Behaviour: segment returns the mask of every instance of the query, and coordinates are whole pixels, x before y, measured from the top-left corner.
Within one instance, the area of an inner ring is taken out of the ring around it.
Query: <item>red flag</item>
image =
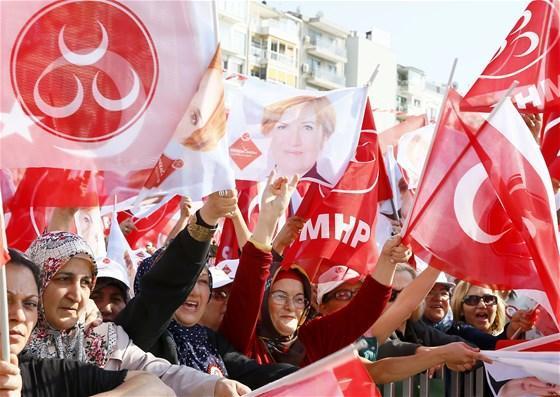
[[[541,150],[551,176],[560,181],[560,112],[545,112],[543,121]]]
[[[368,101],[364,118],[363,129],[354,158],[350,163],[338,184],[330,191],[323,186],[316,184],[311,185],[296,214],[307,220],[298,239],[288,248],[283,262],[286,267],[295,263],[305,271],[310,279],[314,280],[322,271],[336,263],[342,263],[361,273],[367,273],[375,263],[378,254],[372,232],[375,228],[379,190],[380,168],[383,161],[377,141],[377,135],[367,131],[373,129],[373,118]]]
[[[267,397],[310,396],[335,397],[352,397],[357,396],[380,397],[381,395],[369,375],[366,369],[356,354],[352,345],[317,362],[281,379],[252,392],[250,396]]]
[[[545,109],[560,109],[560,72],[558,60],[560,56],[560,8],[557,0],[533,0],[527,7],[494,56],[466,95],[461,105],[462,110],[489,112],[516,79],[520,85],[514,90],[512,98],[520,111],[531,113],[541,112]]]
[[[48,221],[48,213],[47,208],[41,207],[31,207],[27,208],[15,208],[9,212],[9,219],[7,223],[6,233],[9,246],[24,251],[27,249],[33,241],[45,231]]]
[[[98,189],[98,185],[102,185],[102,176],[97,172],[91,171],[69,170],[50,168],[28,168],[17,186],[17,190],[8,205],[11,209],[20,208],[26,209],[32,207],[92,207],[99,205],[98,192],[102,189]]]
[[[236,188],[238,192],[238,206],[249,230],[253,230],[256,224],[259,212],[259,207],[258,182],[250,181],[236,180]],[[233,223],[229,218],[225,218],[216,255],[216,263],[226,259],[239,259],[239,248],[238,243]]]
[[[560,252],[557,232],[558,228],[554,195],[550,177],[544,160],[538,146],[523,120],[510,101],[507,100],[471,139],[473,146],[486,170],[488,177],[515,229],[521,234],[536,268],[538,276],[553,308],[556,319],[560,319],[560,265]]]
[[[164,204],[157,210],[148,216],[143,218],[139,218],[131,217],[134,223],[135,227],[126,237],[127,241],[133,249],[143,248],[150,242],[157,247],[162,246],[167,236],[171,230],[172,226],[170,221],[174,214],[178,211],[181,199],[181,196],[176,196]],[[127,217],[119,217],[121,223]]]
[[[468,133],[474,135],[484,120],[472,113],[463,114],[459,112],[460,95],[451,89],[444,107],[442,121],[435,134],[431,151],[427,158],[423,177],[420,183],[404,237],[409,238],[416,251],[427,250],[432,256],[429,263],[448,273],[476,284],[491,284],[501,289],[519,288],[546,291],[551,287],[557,289],[548,282],[550,275],[538,264],[540,256],[531,250],[519,223],[523,216],[538,223],[535,227],[540,231],[543,217],[553,222],[546,207],[538,206],[533,214],[533,207],[528,207],[527,215],[520,207],[517,215],[503,203],[505,192],[494,190],[494,174],[489,178],[485,167],[471,144]],[[525,186],[533,187],[543,182],[535,179],[535,172],[528,170],[522,180],[526,185],[511,185],[519,179],[512,176],[503,189],[510,189],[511,202],[533,205]],[[507,146],[498,148],[504,155],[503,159],[517,158],[517,153]],[[495,139],[490,145],[506,144]],[[540,199],[541,190],[536,190],[536,198]],[[557,246],[555,240],[553,245],[548,248],[554,250]],[[503,170],[503,177],[509,174]]]
[[[0,162],[2,168],[49,167],[89,170],[113,170],[121,173],[153,167],[185,112],[217,47],[214,29],[212,3],[179,1],[66,2],[37,1],[31,2],[0,3],[2,13],[11,17],[3,20],[2,40],[1,97],[2,129],[0,133]]]

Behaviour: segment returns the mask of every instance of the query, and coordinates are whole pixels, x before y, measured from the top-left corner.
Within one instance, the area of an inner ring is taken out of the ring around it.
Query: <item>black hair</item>
[[[25,254],[18,250],[11,248],[7,248],[11,259],[7,262],[15,265],[24,267],[30,270],[32,274],[38,290],[40,290],[40,269],[38,265],[28,258]]]

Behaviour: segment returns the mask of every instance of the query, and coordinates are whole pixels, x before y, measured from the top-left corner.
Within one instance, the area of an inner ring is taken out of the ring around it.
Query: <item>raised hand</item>
[[[188,196],[184,196],[181,198],[180,207],[180,218],[185,219],[189,218],[191,214],[192,204],[192,199]]]
[[[297,216],[293,216],[288,219],[280,231],[276,236],[272,244],[273,248],[281,256],[286,247],[290,246],[293,242],[299,235],[305,223],[305,219]]]
[[[224,190],[212,193],[199,211],[203,221],[209,225],[216,225],[220,218],[234,214],[237,207],[237,192],[234,188],[233,190]]]
[[[380,257],[382,256],[393,264],[400,263],[406,263],[410,257],[412,253],[410,249],[406,246],[402,244],[402,237],[399,235],[394,235],[385,242],[382,249]]]
[[[287,177],[282,177],[276,178],[276,172],[272,171],[268,177],[266,186],[261,200],[260,213],[273,218],[279,218],[286,210],[289,204],[290,200],[299,180],[299,176],[295,174],[289,182]]]
[[[534,310],[520,310],[516,311],[512,317],[508,327],[507,328],[507,334],[508,338],[513,339],[518,336],[521,332],[525,332],[531,330],[534,326],[536,322],[539,312],[538,308]]]

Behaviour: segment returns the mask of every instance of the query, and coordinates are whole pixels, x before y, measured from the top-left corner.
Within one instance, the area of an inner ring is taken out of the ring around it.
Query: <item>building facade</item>
[[[446,85],[427,80],[425,73],[421,70],[417,68],[409,66],[397,65],[397,72],[398,87],[397,100],[397,110],[403,115],[413,115],[426,114],[429,121],[435,121],[441,105],[446,89]]]
[[[362,85],[368,81],[376,65],[380,65],[378,74],[369,89],[369,94],[373,107],[378,110],[375,114],[378,130],[391,127],[398,119],[404,119],[406,115],[427,114],[429,120],[435,119],[445,92],[445,85],[429,81],[422,70],[411,66],[397,65],[396,56],[391,49],[391,38],[389,34],[375,28],[363,34],[348,31],[328,20],[320,13],[313,17],[305,16],[296,11],[283,12],[272,7],[263,2],[252,0],[216,0],[224,69],[227,74],[239,73],[298,88],[314,90],[327,90]]]
[[[376,128],[381,131],[394,125],[396,121],[397,73],[397,66],[396,55],[391,49],[390,35],[384,31],[373,29],[361,36],[356,32],[352,32],[347,40],[347,46],[348,62],[346,66],[346,81],[348,86],[358,86],[368,83],[377,65],[379,65],[378,72],[372,83],[368,88],[368,93],[373,109],[377,109],[375,113]]]

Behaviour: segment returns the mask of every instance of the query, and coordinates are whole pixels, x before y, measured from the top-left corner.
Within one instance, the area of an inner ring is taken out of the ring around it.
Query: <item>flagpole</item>
[[[1,361],[10,362],[9,324],[7,298],[7,290],[5,268],[5,261],[7,253],[6,250],[7,247],[6,242],[7,241],[4,226],[3,206],[1,192],[0,190],[0,345],[2,349]]]
[[[212,0],[212,7],[213,21],[214,31],[216,42],[216,48],[220,43],[219,22],[218,17],[218,16],[216,0]]]
[[[7,290],[5,270],[5,264],[0,266],[0,333],[2,353],[1,361],[9,362],[10,360],[9,327],[7,297]]]
[[[458,59],[456,57],[453,62],[447,85],[446,92],[442,102],[436,123],[434,131],[437,132],[441,123],[443,119],[443,113],[448,97]],[[427,166],[428,162],[427,160],[431,153],[436,136],[435,132],[430,142],[430,146],[427,153],[426,161],[424,161],[417,188],[417,192],[419,191]],[[404,221],[403,226],[401,232],[401,236],[405,235],[409,226],[410,218],[416,205],[417,201],[418,194],[416,194],[413,201],[412,205]]]
[[[394,157],[393,145],[389,145],[387,148],[388,172],[393,195],[393,196],[390,200],[392,206],[393,212],[398,222],[402,225],[401,219],[398,211],[397,198],[398,188],[399,190],[398,181],[396,180],[396,176],[394,168],[396,161]]]
[[[375,79],[376,78],[380,68],[380,64],[378,63],[376,67],[372,73],[372,74],[368,80],[368,81],[366,85],[369,87],[372,85]]]

